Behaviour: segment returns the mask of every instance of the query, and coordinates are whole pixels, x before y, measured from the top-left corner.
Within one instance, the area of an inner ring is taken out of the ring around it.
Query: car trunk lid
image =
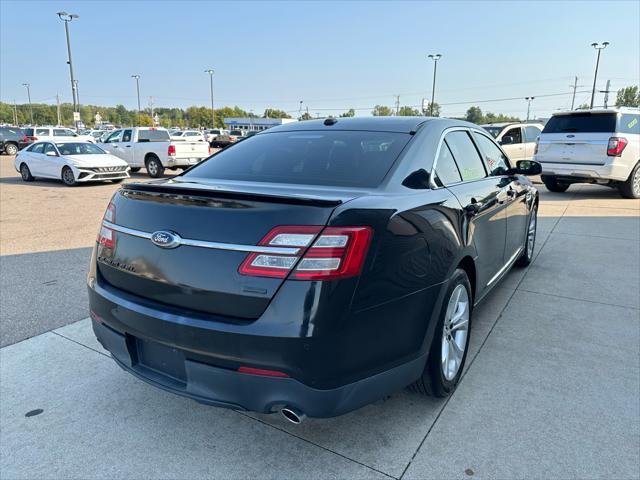
[[[104,224],[115,228],[115,242],[113,246],[98,245],[98,269],[102,279],[112,286],[147,300],[186,310],[225,317],[232,321],[250,321],[260,316],[284,280],[280,278],[255,277],[238,274],[238,269],[249,253],[246,249],[255,248],[270,230],[281,225],[308,225],[325,226],[336,206],[363,193],[328,189],[324,191],[293,187],[280,188],[240,185],[219,185],[171,180],[158,183],[128,185],[117,193],[112,200],[114,220]],[[160,231],[179,236],[185,242],[175,248],[162,248],[153,243],[150,236]]]

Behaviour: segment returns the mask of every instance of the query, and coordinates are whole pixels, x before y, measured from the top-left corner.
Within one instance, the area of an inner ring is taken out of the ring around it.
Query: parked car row
[[[98,145],[87,142],[57,141],[37,141],[19,152],[15,159],[15,167],[24,181],[31,181],[36,177],[61,179],[66,185],[73,185],[77,183],[104,180],[118,181],[129,177],[129,172],[138,172],[143,166],[152,178],[163,176],[165,169],[185,169],[196,164],[209,155],[208,145],[204,142],[182,141],[171,141],[167,130],[148,127],[137,127],[110,131],[104,141]]]

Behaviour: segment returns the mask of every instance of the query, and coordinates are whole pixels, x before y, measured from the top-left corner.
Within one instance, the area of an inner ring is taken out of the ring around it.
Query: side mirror
[[[539,175],[542,171],[541,164],[535,161],[531,160],[521,160],[516,162],[516,173],[523,175]]]
[[[502,145],[506,145],[513,144],[513,137],[511,136],[504,136],[499,143]]]
[[[52,151],[47,151],[45,155],[47,156],[56,157],[58,156],[56,152]]]
[[[403,180],[402,185],[408,188],[415,189],[429,189],[429,175],[427,171],[423,169],[420,169],[413,172],[409,175]]]

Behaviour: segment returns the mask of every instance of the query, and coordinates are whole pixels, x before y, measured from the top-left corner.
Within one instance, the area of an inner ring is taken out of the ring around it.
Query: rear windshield
[[[184,177],[258,182],[371,188],[379,185],[410,138],[409,134],[384,132],[342,131],[302,131],[298,132],[276,132],[252,136],[219,153],[185,173]]]
[[[487,126],[483,126],[482,128],[492,135],[495,139],[503,129],[504,127]]]
[[[149,142],[158,141],[169,141],[170,139],[168,131],[164,130],[138,130],[138,141],[151,141]]]
[[[548,121],[544,128],[543,133],[580,133],[615,132],[616,128],[616,113],[606,114],[598,114],[586,112],[584,113],[577,113],[569,115],[562,115],[552,116]]]

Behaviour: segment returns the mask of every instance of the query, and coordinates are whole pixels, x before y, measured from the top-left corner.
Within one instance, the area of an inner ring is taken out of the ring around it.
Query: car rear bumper
[[[269,413],[275,412],[286,406],[296,408],[310,417],[330,417],[340,415],[368,404],[408,385],[420,377],[426,362],[426,352],[391,363],[381,370],[363,371],[354,381],[343,380],[341,366],[343,362],[337,352],[339,339],[333,339],[334,355],[330,355],[331,348],[315,348],[312,338],[292,338],[254,334],[243,334],[215,329],[216,322],[175,316],[167,311],[155,311],[143,305],[133,304],[126,295],[121,298],[109,288],[96,283],[88,288],[94,331],[99,341],[110,353],[119,366],[141,379],[160,388],[207,404],[241,410]],[[305,365],[325,365],[326,369],[336,372],[337,384],[320,388],[310,380],[297,376],[305,371]],[[240,366],[272,370],[292,375],[281,377],[260,375],[238,372]]]
[[[419,376],[426,360],[422,357],[384,372],[334,389],[322,390],[308,386],[292,378],[274,377],[243,373],[210,365],[184,357],[184,353],[178,350],[172,352],[183,365],[173,365],[169,368],[185,373],[172,376],[140,361],[140,340],[117,332],[101,322],[93,320],[93,329],[100,343],[111,352],[113,358],[120,367],[144,381],[157,387],[195,400],[201,403],[238,410],[273,413],[284,407],[296,408],[310,417],[331,417],[346,413],[382,397],[390,391],[402,388]],[[149,354],[145,354],[146,362],[156,366],[166,362],[165,347],[156,348],[149,359]]]
[[[596,164],[564,163],[542,162],[542,175],[563,177],[570,178],[592,180],[606,180],[625,181],[628,177],[632,168],[624,163],[615,160],[611,163]]]

